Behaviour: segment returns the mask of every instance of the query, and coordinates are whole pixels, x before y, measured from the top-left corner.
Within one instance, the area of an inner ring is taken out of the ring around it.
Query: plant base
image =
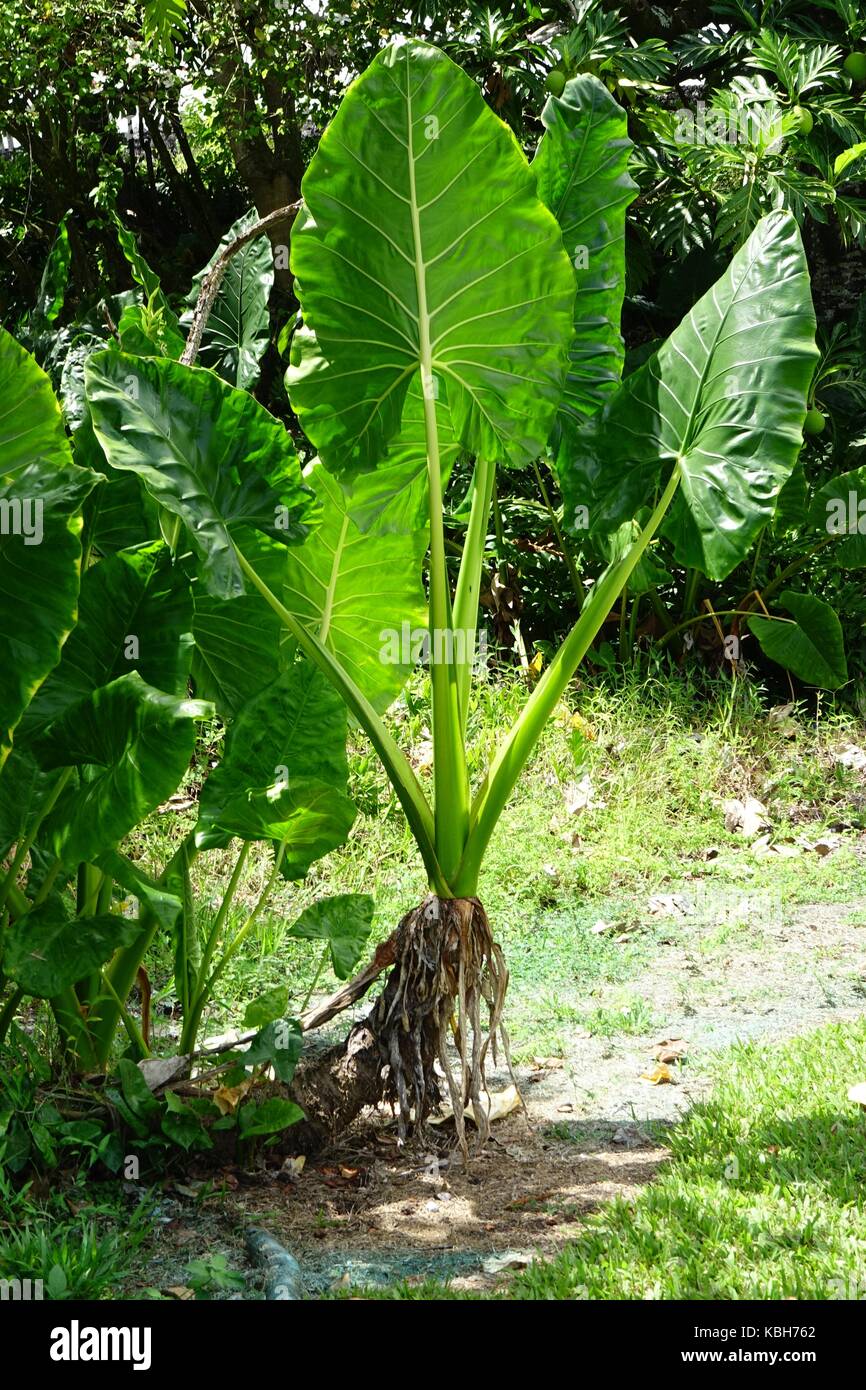
[[[432,895],[403,918],[396,933],[395,961],[383,992],[366,1018],[353,1027],[343,1043],[300,1062],[292,1086],[293,1096],[306,1112],[307,1122],[291,1132],[309,1149],[340,1135],[365,1107],[387,1101],[396,1107],[401,1141],[413,1125],[416,1133],[443,1098],[442,1081],[453,1108],[458,1139],[464,1155],[468,1154],[463,1111],[471,1105],[481,1144],[490,1132],[483,1096],[485,1063],[489,1051],[496,1060],[496,1041],[500,1037],[508,1064],[508,1040],[500,1020],[509,976],[500,947],[494,942],[482,904],[476,898],[444,899]],[[449,1046],[449,1031],[453,1035],[457,1058]]]

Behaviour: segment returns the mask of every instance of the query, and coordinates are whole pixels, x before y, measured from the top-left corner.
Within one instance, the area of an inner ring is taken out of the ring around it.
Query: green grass
[[[47,1300],[96,1300],[112,1297],[131,1271],[137,1253],[154,1235],[148,1204],[143,1201],[131,1214],[117,1184],[89,1187],[82,1174],[73,1186],[64,1187],[61,1183],[45,1197],[35,1197],[29,1187],[17,1188],[0,1173],[0,1208],[4,1212],[0,1228],[0,1280],[28,1280],[42,1282],[42,1297]]]
[[[866,1295],[866,1115],[845,1098],[849,1085],[866,1077],[866,1022],[836,1024],[780,1045],[737,1045],[718,1058],[713,1093],[664,1138],[672,1155],[654,1182],[632,1200],[616,1199],[588,1220],[578,1239],[550,1262],[535,1262],[496,1297],[518,1300],[618,1300],[863,1299]],[[371,1292],[370,1296],[403,1299],[473,1296],[432,1283]]]
[[[645,920],[649,893],[678,890],[687,872],[693,892],[713,901],[799,902],[842,901],[855,895],[864,875],[852,848],[844,846],[828,859],[805,853],[796,859],[754,858],[743,840],[724,831],[722,799],[753,794],[766,802],[779,835],[818,837],[835,818],[862,815],[862,785],[831,761],[832,747],[864,736],[853,717],[827,709],[819,723],[804,714],[782,725],[770,718],[757,689],[720,680],[716,702],[698,703],[688,677],[661,680],[627,678],[614,689],[601,684],[575,686],[548,727],[493,837],[479,892],[507,957],[515,984],[511,1017],[518,1059],[541,1028],[546,1050],[552,1051],[570,1022],[544,1010],[545,999],[590,994],[600,981],[625,981],[650,959],[658,926]],[[351,791],[360,813],[347,846],[315,865],[303,884],[282,884],[245,948],[226,972],[204,1028],[210,1033],[239,1022],[249,998],[289,980],[291,1007],[300,1008],[318,965],[319,951],[286,935],[293,920],[312,900],[333,892],[372,892],[377,900],[373,941],[382,939],[425,891],[423,870],[394,796],[366,745],[358,744],[351,759]],[[471,771],[476,783],[504,730],[527,698],[523,676],[507,671],[475,687],[469,721]],[[388,716],[427,788],[430,712],[425,681],[417,679]],[[202,855],[192,871],[203,931],[216,911],[237,851],[236,847]],[[157,872],[195,819],[192,811],[152,818],[132,848]],[[258,897],[268,869],[268,850],[254,846],[229,923],[239,925]],[[643,924],[633,944],[618,947],[590,931],[597,918]],[[171,998],[171,945],[163,941],[148,962],[152,980]],[[564,793],[588,775],[598,806],[569,815]],[[738,924],[723,919],[700,949],[721,950]],[[327,970],[318,984],[323,993],[336,986]],[[719,852],[711,862],[703,857],[711,845]]]

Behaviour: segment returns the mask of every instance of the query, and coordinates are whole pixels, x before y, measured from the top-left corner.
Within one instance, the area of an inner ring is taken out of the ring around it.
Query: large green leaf
[[[86,368],[87,393],[96,434],[112,467],[137,473],[157,503],[184,520],[210,593],[231,598],[244,592],[243,580],[231,536],[241,527],[256,528],[284,545],[303,541],[314,518],[310,493],[302,483],[297,455],[286,429],[247,393],[233,389],[208,370],[183,366],[167,359],[138,358],[108,351],[91,357]]]
[[[627,172],[630,148],[626,113],[597,78],[583,74],[567,82],[561,97],[550,96],[541,115],[545,130],[531,167],[536,176],[539,195],[561,226],[564,246],[575,266],[577,281],[569,371],[560,411],[578,418],[593,414],[605,401],[621,378],[625,350],[619,328],[625,285],[625,217],[637,187]]]
[[[398,695],[414,662],[408,652],[414,634],[426,628],[426,607],[420,572],[427,545],[426,529],[403,534],[398,532],[360,531],[349,514],[348,506],[363,507],[367,485],[376,496],[378,472],[356,481],[351,500],[336,479],[319,464],[306,477],[322,504],[322,520],[318,530],[303,546],[286,552],[283,599],[286,608],[335,653],[341,664],[379,713],[386,709]]]
[[[96,481],[94,475],[73,465],[59,410],[48,379],[30,356],[0,327],[0,768],[8,755],[14,729],[39,686],[59,660],[62,644],[75,622],[81,554],[79,508]]]
[[[303,912],[290,929],[289,936],[307,940],[325,941],[329,945],[332,967],[338,979],[347,979],[360,959],[371,931],[375,904],[371,896],[364,894],[338,894],[315,902]]]
[[[848,568],[866,568],[866,467],[862,467],[833,478],[821,487],[813,499],[809,513],[810,524],[823,533],[838,538],[829,552],[838,565]]]
[[[212,711],[205,702],[180,699],[148,686],[135,671],[103,686],[67,709],[33,745],[44,769],[72,767],[78,771],[48,817],[40,833],[55,854],[68,864],[94,860],[100,853],[116,845],[135,825],[175,791],[190,761],[195,743],[196,723]]]
[[[428,526],[428,468],[423,396],[417,376],[410,384],[405,401],[400,432],[389,448],[387,460],[374,470],[347,482],[345,487],[346,501],[351,519],[361,531],[409,533]],[[447,390],[442,382],[435,404],[442,487],[444,491],[455,463],[462,450],[453,428],[447,402]]]
[[[82,578],[78,624],[66,643],[61,660],[32,703],[22,722],[22,733],[29,735],[50,723],[75,702],[118,677],[136,669],[149,685],[175,695],[185,694],[192,649],[192,601],[188,580],[180,566],[173,564],[168,547],[158,543],[141,550],[120,552],[91,567]]]
[[[454,431],[466,449],[491,460],[529,461],[540,453],[550,432],[564,379],[574,300],[574,275],[555,220],[537,198],[534,178],[513,136],[486,105],[476,83],[433,46],[414,40],[384,49],[350,89],[320,143],[301,185],[307,209],[292,230],[292,265],[306,326],[294,335],[287,381],[293,405],[328,468],[337,471],[377,466],[399,430],[406,391],[419,369],[428,399],[435,399],[437,380],[444,379]]]
[[[226,382],[243,389],[251,389],[259,378],[260,360],[267,346],[269,334],[268,302],[274,278],[272,249],[268,237],[264,235],[247,244],[230,259],[205,327],[198,356],[200,364],[213,368]],[[225,235],[208,263],[195,277],[187,302],[190,307],[181,317],[181,325],[188,328],[204,279],[224,250],[259,220],[258,212],[252,210],[235,222]]]
[[[246,838],[276,838],[273,827],[288,814],[299,815],[303,808],[303,795],[285,796],[284,792],[312,784],[315,805],[324,805],[318,789],[325,786],[344,794],[348,775],[346,749],[347,719],[345,705],[317,668],[307,661],[299,661],[252,700],[238,716],[228,733],[223,759],[207,780],[201,794],[196,839],[200,849],[226,844],[233,833]]]
[[[218,712],[225,720],[234,717],[273,680],[275,672],[286,663],[280,649],[282,624],[272,608],[256,593],[227,600],[200,593],[195,596],[193,624],[195,647],[192,670],[197,695],[214,702]]]
[[[14,922],[6,934],[3,964],[5,973],[28,994],[40,998],[51,998],[82,979],[109,959],[118,947],[130,944],[140,930],[137,920],[108,914],[85,918],[70,918],[60,899],[45,902]]]
[[[198,843],[205,848],[224,843],[234,835],[247,840],[269,839],[282,851],[281,872],[288,880],[302,879],[314,862],[345,843],[357,814],[355,803],[332,785],[317,779],[295,776],[285,785],[278,783],[271,787],[252,789],[240,792],[222,805],[219,812],[219,830],[204,833]]]
[[[61,313],[64,304],[72,256],[67,224],[68,212],[59,222],[56,235],[44,267],[37,296],[35,315],[37,321],[41,320],[45,323],[53,323]]]
[[[783,621],[757,616],[749,617],[749,625],[765,654],[809,685],[833,691],[847,682],[848,675],[841,624],[834,610],[827,604],[811,595],[784,591],[779,597],[780,602],[794,617],[795,621]]]
[[[632,517],[659,485],[661,474],[678,461],[683,481],[665,526],[680,564],[700,569],[712,579],[723,579],[746,555],[758,531],[771,519],[780,489],[791,472],[801,446],[808,391],[817,355],[807,266],[796,221],[788,214],[774,213],[762,220],[719,282],[694,307],[657,353],[625,380],[601,412],[580,429],[567,421],[557,463],[568,523],[608,532]]]

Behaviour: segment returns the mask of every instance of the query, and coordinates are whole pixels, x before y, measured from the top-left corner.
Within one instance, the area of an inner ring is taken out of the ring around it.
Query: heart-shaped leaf
[[[371,931],[375,904],[373,898],[365,894],[338,894],[320,900],[306,909],[290,928],[289,935],[301,939],[328,942],[334,974],[340,979],[347,979],[360,960]]]
[[[129,944],[141,930],[136,920],[108,914],[86,918],[71,918],[60,900],[48,900],[14,922],[5,935],[4,972],[29,995],[40,998],[51,998],[97,969],[109,959],[117,948]]]
[[[795,621],[776,620],[758,616],[749,617],[749,626],[765,654],[809,685],[833,691],[847,682],[848,676],[842,629],[837,614],[828,604],[811,595],[784,591],[778,600],[794,617]]]
[[[58,800],[39,834],[67,865],[92,861],[102,852],[115,846],[134,826],[174,792],[188,766],[193,751],[197,722],[211,714],[211,707],[203,702],[177,698],[148,686],[135,671],[100,688],[67,709],[34,743],[34,749],[44,769],[73,767],[78,772]]]
[[[268,344],[269,332],[268,302],[274,279],[272,248],[268,236],[261,236],[243,246],[229,261],[204,329],[198,356],[202,365],[210,367],[233,386],[249,390],[256,384],[260,371],[260,360]],[[253,209],[235,222],[225,235],[208,263],[195,277],[187,301],[189,308],[181,317],[181,326],[189,327],[204,279],[222,253],[239,237],[259,220],[259,214]]]
[[[455,433],[466,450],[492,460],[528,462],[542,452],[552,425],[563,384],[574,297],[574,276],[555,220],[538,199],[533,176],[512,134],[487,106],[478,85],[442,53],[423,41],[413,40],[383,49],[349,90],[321,140],[302,183],[306,209],[292,231],[292,268],[306,326],[294,335],[287,381],[293,406],[327,466],[335,472],[374,467],[384,460],[388,443],[398,435],[409,382],[419,373],[427,401],[435,401],[438,380],[443,377]]]
[[[677,562],[700,570],[712,579],[723,579],[743,560],[759,530],[771,519],[780,489],[790,474],[801,447],[808,390],[817,356],[808,270],[797,224],[789,214],[775,212],[761,220],[722,278],[694,307],[657,353],[625,380],[600,413],[579,430],[567,421],[557,463],[568,525],[609,532],[630,518],[652,497],[664,470],[677,463],[683,480],[663,530],[673,540]]]

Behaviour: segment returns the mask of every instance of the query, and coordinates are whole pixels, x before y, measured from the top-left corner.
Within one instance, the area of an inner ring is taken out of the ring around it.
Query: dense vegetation
[[[866,710],[866,291],[866,23],[853,3],[691,3],[670,12],[599,3],[473,6],[152,1],[140,6],[14,0],[0,15],[0,239],[0,523],[0,1043],[19,1064],[1,1099],[0,1161],[14,1175],[55,1164],[66,1149],[119,1173],[132,1146],[159,1165],[169,1149],[249,1153],[285,1130],[308,1151],[384,1098],[396,1105],[401,1139],[447,1096],[465,1152],[464,1105],[485,1135],[484,1069],[505,1033],[506,961],[481,898],[498,825],[554,719],[568,722],[568,755],[580,772],[592,760],[593,725],[569,707],[580,665],[601,683],[688,682],[696,699],[729,684],[732,710],[759,690],[855,721]],[[356,838],[370,799],[417,852],[399,914],[371,964],[320,1012],[310,1007],[323,967],[346,982],[364,961],[374,924],[376,880],[306,897],[286,936],[318,962],[295,982],[252,985],[238,1010],[249,1046],[222,1054],[214,1083],[176,1094],[202,1044],[203,1025],[287,885],[313,884],[321,861]],[[356,1001],[388,969],[383,991],[341,1044],[304,1054],[304,1033]],[[153,968],[180,1021],[174,1047],[154,1029]],[[155,818],[175,803],[189,814],[163,836]],[[584,1281],[582,1255],[552,1278]],[[48,1086],[68,1095],[35,1121]],[[417,756],[419,710],[428,748]]]

